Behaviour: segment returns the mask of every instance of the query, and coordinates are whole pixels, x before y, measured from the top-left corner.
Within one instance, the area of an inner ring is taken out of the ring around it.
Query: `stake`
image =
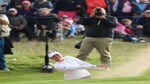
[[[43,67],[42,66],[42,71],[45,72],[53,73],[51,72],[53,72],[53,68],[52,65],[49,64],[49,60],[48,53],[49,49],[48,46],[49,48],[48,43],[48,32],[46,32],[45,39],[46,37],[45,41],[46,45],[45,43],[45,59],[44,57],[45,63]]]

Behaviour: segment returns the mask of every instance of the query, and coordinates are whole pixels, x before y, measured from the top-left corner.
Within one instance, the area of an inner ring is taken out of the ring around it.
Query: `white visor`
[[[57,54],[62,55],[58,52],[55,51],[53,52],[48,53],[48,57],[50,58]]]

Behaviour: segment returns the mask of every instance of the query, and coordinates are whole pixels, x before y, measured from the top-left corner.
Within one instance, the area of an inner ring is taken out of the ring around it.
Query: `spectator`
[[[84,24],[83,26],[80,22],[80,17],[79,16],[75,16],[74,18],[73,16],[73,23],[72,23],[75,27],[75,34],[79,35],[82,34],[83,35],[85,31],[85,29]]]
[[[118,22],[116,26],[113,30],[115,34],[115,37],[121,37],[122,38],[126,36],[127,34],[125,31],[125,26],[124,26],[120,23]]]
[[[37,15],[38,11],[34,8],[31,7],[31,2],[29,1],[22,1],[22,6],[19,10],[18,8],[18,13],[25,17],[25,18],[27,21],[27,25],[33,33],[37,33],[34,31],[36,31],[35,24],[35,16]]]
[[[21,2],[24,0],[11,0],[9,4],[8,9],[11,8],[17,8],[15,9],[21,8]]]
[[[85,0],[87,8],[86,12],[88,15],[92,12],[94,8],[99,7],[106,8],[107,6],[105,0],[93,0],[95,1],[91,0]]]
[[[85,69],[91,69],[89,68],[93,69],[91,68],[96,69],[102,70],[106,67],[103,67],[106,65],[94,65],[80,60],[76,58],[71,56],[67,56],[63,57],[59,52],[53,51],[49,53],[48,56],[50,58],[56,61],[54,65],[54,68],[58,70],[59,71],[64,73],[64,79],[67,80],[81,79],[84,78],[90,78],[91,74]]]
[[[8,6],[8,4],[9,4],[11,0],[0,0],[0,6],[4,5]]]
[[[131,25],[132,21],[129,19],[123,19],[122,21],[122,25],[121,23],[117,23],[117,26],[113,29],[115,33],[115,35],[116,35],[122,38],[124,42],[125,41],[137,42],[137,38],[133,36],[135,35],[133,34]]]
[[[56,5],[56,4],[58,0],[50,0],[53,6],[53,8],[52,12],[55,13],[57,12]]]
[[[85,17],[87,15],[86,12],[86,5],[85,0],[78,0],[76,8],[76,15],[81,17]]]
[[[141,15],[141,14],[144,10],[148,4],[148,1],[146,0],[139,0],[139,1],[135,6],[135,10],[134,8],[135,14],[140,15]]]
[[[0,70],[9,71],[9,69],[7,68],[5,56],[4,49],[5,42],[4,37],[10,36],[9,35],[9,33],[11,29],[8,27],[9,23],[9,21],[6,15],[2,14],[0,14]]]
[[[149,34],[150,30],[150,10],[146,10],[144,13],[144,16],[142,17],[138,20],[136,28],[142,30],[143,30],[143,34],[146,36],[150,37],[150,32]],[[143,40],[142,41],[143,43]]]
[[[26,34],[27,38],[31,41],[33,40],[33,36],[34,36],[30,29],[27,27],[27,22],[25,18],[21,15],[19,15],[17,10],[14,8],[10,8],[8,11],[8,16],[10,23],[10,25],[9,25],[12,30],[10,36],[11,39],[15,41],[20,41],[20,32],[22,32]]]
[[[45,8],[40,8],[39,13],[39,17],[37,17],[37,23],[36,21],[38,29],[37,35],[40,41],[41,40],[45,40],[46,33],[47,35],[48,33],[48,37],[50,37],[52,42],[55,42],[56,40],[56,22],[57,24],[59,20],[58,19],[56,15],[57,14],[51,13],[51,9]]]
[[[56,9],[58,12],[57,11],[58,16],[66,15],[70,18],[74,17],[76,14],[76,8],[79,1],[77,0],[58,0],[56,4]]]
[[[128,19],[124,19],[123,18],[122,23],[125,27],[125,32],[131,35],[133,35],[132,20]]]
[[[0,13],[6,13],[8,11],[6,9],[8,5],[10,2],[10,0],[0,0]]]
[[[89,17],[84,21],[86,26],[86,35],[82,42],[81,47],[79,51],[79,53],[77,57],[78,58],[82,60],[86,60],[88,55],[89,55],[94,48],[96,48],[96,49],[99,53],[101,55],[100,59],[102,64],[106,64],[108,68],[109,66],[110,68],[111,62],[110,48],[113,40],[112,38],[113,36],[113,30],[112,30],[116,25],[117,22],[115,18],[110,16],[106,16],[106,13],[104,8],[97,7],[97,9],[96,7],[92,13],[91,13],[90,17]]]
[[[119,21],[121,21],[122,17],[122,12],[123,4],[124,4],[123,0],[107,0],[107,7],[108,15],[115,16],[116,16]]]
[[[132,19],[133,14],[134,16],[133,8],[134,10],[133,6],[134,8],[134,3],[132,1],[128,0],[123,0],[123,7],[121,12],[123,13],[121,14],[124,20],[124,18]]]
[[[44,8],[48,8],[52,10],[53,9],[53,5],[52,5],[51,1],[43,0],[36,0],[33,4],[33,8],[37,9]]]
[[[70,38],[71,38],[75,37],[76,29],[75,30],[75,25],[71,24],[70,28],[70,32],[68,36]]]
[[[60,32],[62,39],[63,37],[67,38],[70,34],[71,33],[71,29],[72,19],[68,18],[68,16],[67,15],[63,15],[59,18],[60,20],[60,22],[58,24],[57,31]]]

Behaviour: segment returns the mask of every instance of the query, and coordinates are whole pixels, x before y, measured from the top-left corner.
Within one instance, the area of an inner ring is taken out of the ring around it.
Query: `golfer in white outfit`
[[[63,57],[59,52],[54,51],[52,53],[51,51],[48,55],[49,57],[50,58],[56,61],[54,65],[54,68],[58,70],[59,71],[64,73],[64,78],[65,80],[69,80],[78,79],[91,77],[89,76],[91,75],[86,69],[101,67],[100,68],[104,67],[101,65],[94,65],[83,61],[79,59],[72,56],[67,56]]]

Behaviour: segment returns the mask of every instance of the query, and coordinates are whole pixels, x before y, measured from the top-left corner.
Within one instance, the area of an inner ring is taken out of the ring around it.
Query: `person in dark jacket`
[[[46,8],[53,9],[53,5],[52,5],[51,1],[45,0],[36,0],[33,4],[33,8],[38,9],[42,8]]]
[[[27,38],[31,41],[32,41],[34,36],[30,29],[27,27],[27,22],[25,18],[21,15],[19,15],[17,10],[15,8],[11,8],[8,10],[8,14],[7,15],[10,22],[10,25],[9,25],[12,30],[10,34],[10,38],[15,41],[20,41],[20,32],[22,32],[26,34]]]
[[[51,13],[51,9],[45,8],[41,8],[39,11],[39,17],[37,17],[36,24],[37,22],[38,31],[36,36],[40,39],[38,40],[45,40],[46,35],[49,35],[47,36],[51,38],[51,41],[55,41],[56,39],[56,23],[59,21],[56,15],[57,14]]]
[[[58,16],[66,15],[70,18],[74,17],[76,14],[77,5],[79,5],[79,1],[77,0],[58,0],[56,3],[55,9],[59,12],[58,13],[57,12]]]
[[[78,58],[82,60],[86,60],[88,55],[89,55],[94,48],[96,48],[96,49],[99,53],[101,55],[100,59],[102,64],[106,64],[107,65],[106,67],[110,68],[111,62],[110,48],[113,40],[113,30],[112,30],[116,25],[117,21],[115,17],[107,16],[106,15],[105,9],[100,7],[96,7],[89,17],[86,20],[85,18],[84,24],[87,26],[86,31],[86,35],[82,42],[81,47],[79,51],[79,53],[77,57]]]
[[[137,23],[136,28],[141,30],[142,31],[143,31],[144,36],[146,36],[150,37],[150,10],[145,10],[144,15],[144,16],[139,19]]]
[[[30,28],[33,33],[35,33],[36,28],[35,27],[35,21],[34,17],[35,17],[38,11],[39,10],[35,10],[37,9],[31,7],[32,5],[33,4],[29,1],[22,1],[22,6],[19,10],[18,8],[18,13],[25,17],[26,21],[27,19],[27,24],[29,28]]]
[[[107,2],[107,6],[108,6],[106,10],[108,11],[106,12],[112,16],[116,16],[119,20],[121,17],[121,11],[123,7],[123,0],[106,0]]]

